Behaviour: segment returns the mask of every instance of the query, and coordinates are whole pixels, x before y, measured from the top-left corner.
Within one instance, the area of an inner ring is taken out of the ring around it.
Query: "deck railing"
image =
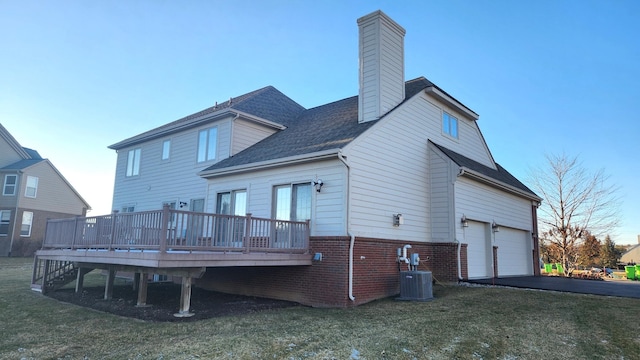
[[[142,251],[151,250],[164,252],[171,251],[189,251],[262,252],[307,253],[309,245],[309,221],[301,222],[270,219],[253,217],[249,214],[242,216],[203,213],[170,209],[167,205],[162,210],[128,213],[113,213],[109,215],[92,217],[79,217],[67,219],[53,219],[48,221],[42,249],[88,249]]]

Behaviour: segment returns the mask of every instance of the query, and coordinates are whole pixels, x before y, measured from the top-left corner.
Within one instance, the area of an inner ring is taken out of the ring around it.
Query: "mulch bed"
[[[104,287],[85,287],[81,293],[76,294],[74,289],[65,288],[47,293],[49,297],[65,302],[121,316],[156,322],[196,321],[216,317],[245,314],[274,309],[298,306],[298,304],[286,301],[254,297],[225,294],[192,287],[191,305],[190,310],[194,315],[190,317],[177,317],[173,315],[179,311],[181,286],[173,283],[151,283],[148,285],[147,302],[147,307],[136,307],[137,299],[137,292],[133,290],[131,285],[114,286],[112,300],[104,300]]]

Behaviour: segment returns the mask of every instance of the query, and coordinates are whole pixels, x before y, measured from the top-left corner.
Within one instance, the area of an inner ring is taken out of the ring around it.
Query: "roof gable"
[[[439,150],[460,167],[470,170],[501,183],[517,189],[531,196],[536,199],[540,199],[535,193],[511,174],[496,162],[496,169],[491,168],[467,157],[438,144],[430,142]]]
[[[161,126],[121,141],[108,147],[116,150],[188,129],[210,122],[237,112],[247,113],[285,126],[306,109],[272,86],[267,86],[221,103]]]
[[[355,96],[306,110],[293,120],[286,124],[287,128],[274,134],[233,156],[223,160],[203,170],[201,174],[205,177],[208,173],[221,169],[272,160],[315,153],[335,149],[341,149],[379,121],[379,120],[362,123],[358,123],[358,97]],[[424,77],[405,82],[405,91],[406,97],[403,103],[426,88],[434,85]]]

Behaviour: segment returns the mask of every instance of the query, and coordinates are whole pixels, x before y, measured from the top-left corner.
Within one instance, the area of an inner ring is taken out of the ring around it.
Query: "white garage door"
[[[490,245],[490,241],[487,237],[487,224],[471,221],[469,221],[469,226],[464,229],[465,242],[468,244],[467,249],[467,259],[468,277],[471,279],[486,278],[492,277],[492,249]]]
[[[501,227],[499,232],[495,232],[495,246],[497,246],[498,272],[498,277],[510,276],[533,275],[532,258],[532,241],[529,232],[525,231]]]

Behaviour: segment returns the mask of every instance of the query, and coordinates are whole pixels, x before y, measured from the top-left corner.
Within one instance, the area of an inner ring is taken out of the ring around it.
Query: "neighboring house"
[[[264,264],[258,257],[251,265],[247,261],[193,262],[191,266],[206,266],[196,285],[220,291],[285,299],[316,306],[350,306],[399,293],[399,271],[408,265],[398,261],[397,250],[411,244],[409,251],[421,255],[419,270],[430,270],[438,281],[453,282],[460,279],[539,274],[536,208],[542,199],[495,162],[477,123],[479,115],[424,77],[404,81],[404,29],[379,10],[359,19],[360,85],[359,95],[307,110],[273,87],[262,88],[109,146],[118,152],[113,208],[119,212],[153,211],[162,207],[212,213],[295,221],[309,220],[309,262]],[[273,247],[279,230],[273,230],[271,237],[262,239]]]
[[[640,263],[640,235],[638,235],[638,244],[629,247],[627,251],[621,255],[621,257],[619,261],[620,263],[629,264],[636,264]]]
[[[41,157],[37,151],[22,147],[10,133],[0,124],[0,179],[2,186],[0,197],[0,256],[31,256],[40,246],[44,237],[47,220],[57,218],[67,218],[71,216],[84,216],[89,206],[53,165],[50,161]]]

